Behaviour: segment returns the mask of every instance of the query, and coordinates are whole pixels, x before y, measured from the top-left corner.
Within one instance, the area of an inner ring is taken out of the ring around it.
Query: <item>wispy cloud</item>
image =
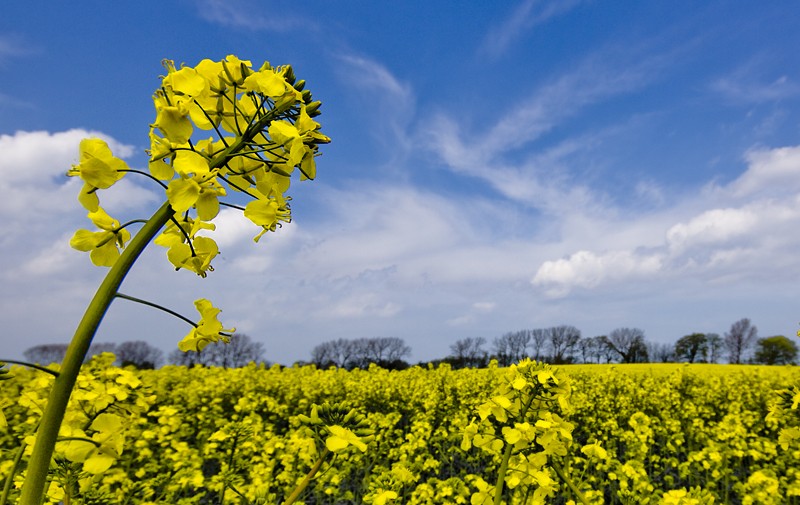
[[[625,65],[622,61],[630,60],[630,56],[618,51],[609,51],[588,57],[572,71],[534,90],[528,98],[515,106],[510,112],[481,132],[464,132],[456,121],[441,113],[433,117],[421,134],[428,148],[442,159],[448,169],[454,172],[484,179],[508,198],[530,203],[538,208],[562,206],[559,202],[590,204],[592,200],[587,190],[569,179],[568,175],[556,166],[564,157],[597,145],[597,134],[587,133],[564,141],[541,152],[532,152],[524,163],[511,164],[504,162],[504,156],[523,148],[556,127],[563,124],[592,104],[640,89],[656,78],[666,59],[657,56]]]
[[[787,75],[781,75],[767,70],[767,57],[756,57],[735,69],[731,74],[714,80],[710,85],[711,90],[719,93],[732,102],[749,105],[773,102],[800,95],[800,85]],[[764,79],[766,74],[771,74],[775,77]]]
[[[209,22],[235,28],[244,28],[256,31],[260,30],[284,32],[299,28],[316,29],[317,23],[304,17],[289,9],[292,4],[286,3],[271,2],[266,11],[263,7],[264,3],[254,2],[247,0],[197,0],[197,6],[200,17]]]
[[[9,59],[23,57],[35,54],[41,51],[36,46],[30,43],[26,42],[25,38],[17,34],[9,33],[0,35],[0,63],[3,63]]]
[[[506,20],[499,25],[492,27],[487,34],[479,50],[480,54],[487,54],[493,57],[497,57],[504,53],[509,46],[527,31],[555,17],[565,14],[579,5],[584,0],[525,0],[513,10]]]
[[[336,59],[342,63],[337,72],[341,79],[347,83],[348,88],[358,90],[358,100],[368,115],[369,121],[374,124],[375,137],[381,143],[391,147],[402,146],[406,149],[409,144],[407,129],[416,112],[416,99],[411,85],[398,78],[384,65],[371,59],[350,54],[343,54]]]

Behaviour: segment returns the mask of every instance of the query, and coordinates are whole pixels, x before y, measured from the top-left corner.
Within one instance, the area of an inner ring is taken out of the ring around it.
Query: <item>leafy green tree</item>
[[[699,333],[695,333],[683,337],[676,342],[675,347],[675,352],[678,359],[686,359],[688,362],[693,364],[699,353],[705,359],[708,347],[707,338],[705,334]]]
[[[758,339],[756,345],[755,362],[761,364],[772,365],[795,364],[798,352],[798,347],[796,343],[783,336],[774,336],[772,337]]]

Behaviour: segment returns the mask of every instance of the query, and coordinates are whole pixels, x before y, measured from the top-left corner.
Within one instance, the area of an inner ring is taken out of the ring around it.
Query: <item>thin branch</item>
[[[26,362],[8,360],[0,360],[6,363],[11,363],[29,367],[48,373],[56,377],[60,376],[58,372],[41,366],[39,365]]]
[[[198,327],[198,325],[189,319],[171,310],[157,304],[150,302],[117,292],[114,296],[125,299],[153,307],[168,313],[190,324],[194,327]]]

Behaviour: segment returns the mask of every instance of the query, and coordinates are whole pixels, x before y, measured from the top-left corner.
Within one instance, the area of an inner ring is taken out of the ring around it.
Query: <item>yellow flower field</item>
[[[507,368],[452,370],[447,365],[390,372],[373,366],[368,370],[318,370],[314,367],[237,369],[168,367],[155,371],[124,371],[109,365],[114,359],[106,354],[85,366],[65,418],[48,492],[50,502],[62,501],[67,494],[76,503],[150,504],[283,503],[318,459],[320,447],[309,429],[313,405],[342,402],[362,415],[374,436],[364,437],[341,426],[332,431],[327,447],[337,451],[330,465],[327,461],[295,503],[316,504],[417,504],[484,503],[497,479],[500,455],[463,446],[466,430],[503,379]],[[765,420],[777,389],[787,389],[799,376],[797,368],[717,365],[645,364],[637,365],[577,365],[560,367],[570,379],[572,391],[568,404],[551,408],[574,427],[564,456],[554,455],[590,503],[659,504],[699,503],[764,504],[798,503],[800,449],[780,447],[778,431],[788,425],[785,419]],[[38,371],[13,367],[13,378],[4,382],[0,399],[9,426],[0,429],[0,478],[7,479],[18,453],[21,457],[6,503],[16,503],[34,430],[53,377]],[[540,474],[529,484],[518,478],[503,497],[506,504],[536,503],[536,488],[552,478],[553,492],[537,503],[580,503],[556,474]],[[506,440],[519,441],[521,428],[507,431]]]

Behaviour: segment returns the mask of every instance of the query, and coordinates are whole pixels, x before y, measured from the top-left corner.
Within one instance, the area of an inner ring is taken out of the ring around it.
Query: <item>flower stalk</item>
[[[41,503],[50,463],[60,427],[74,386],[83,361],[98,327],[124,278],[146,246],[173,215],[173,210],[166,201],[151,217],[130,242],[106,276],[89,305],[71,341],[58,376],[54,382],[41,421],[28,468],[28,473],[22,488],[20,505],[37,505]]]
[[[284,505],[290,505],[294,503],[307,486],[312,479],[319,470],[329,452],[328,448],[325,448],[319,459],[311,469],[305,478],[285,501]]]

